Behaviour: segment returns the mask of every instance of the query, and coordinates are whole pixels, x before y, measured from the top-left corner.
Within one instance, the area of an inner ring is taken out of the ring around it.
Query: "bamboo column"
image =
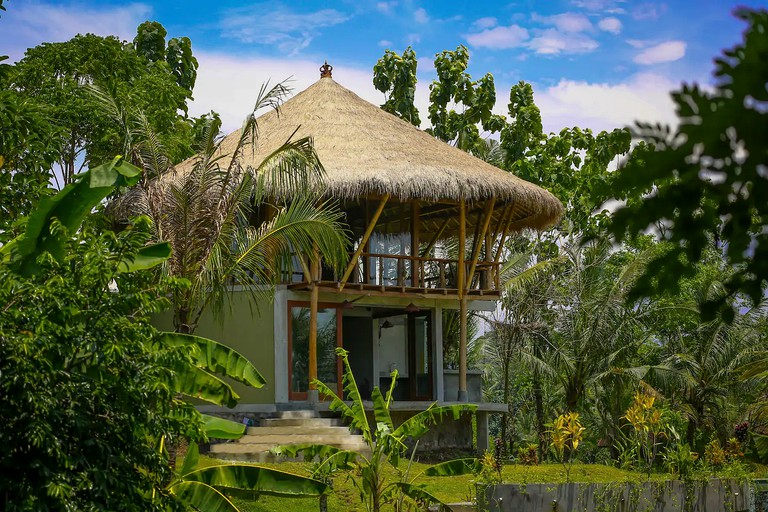
[[[411,204],[411,286],[415,288],[420,286],[420,262],[419,258],[420,232],[420,206],[417,200],[413,200]]]
[[[458,276],[458,292],[460,303],[460,322],[459,355],[459,386],[457,400],[460,402],[468,402],[467,383],[467,303],[465,295],[465,257],[466,235],[466,206],[463,198],[459,204],[459,233]]]

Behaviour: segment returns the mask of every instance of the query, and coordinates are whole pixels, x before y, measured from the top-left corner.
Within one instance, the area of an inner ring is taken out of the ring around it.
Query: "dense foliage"
[[[187,361],[188,352],[163,348],[148,316],[168,306],[157,284],[135,275],[123,274],[118,270],[125,257],[135,255],[148,239],[147,230],[133,229],[118,235],[87,228],[67,236],[65,255],[60,262],[46,254],[40,257],[38,273],[25,278],[7,265],[0,265],[0,406],[0,470],[5,476],[0,483],[0,502],[5,510],[165,510],[175,503],[164,489],[172,474],[166,455],[156,447],[162,437],[200,439],[198,413],[189,405],[175,400],[175,391],[167,385],[172,370]],[[54,221],[53,229],[66,229]]]
[[[768,160],[768,68],[764,65],[768,58],[768,11],[738,10],[736,15],[749,24],[742,42],[715,60],[715,87],[711,91],[694,84],[684,86],[672,94],[680,124],[674,131],[668,126],[638,124],[634,135],[643,141],[633,152],[626,166],[618,175],[612,192],[618,198],[627,200],[627,205],[615,213],[611,231],[620,240],[651,228],[659,229],[672,248],[650,264],[636,295],[650,294],[663,290],[677,290],[681,277],[691,277],[695,271],[694,263],[702,259],[705,249],[715,240],[724,250],[724,256],[735,271],[726,281],[723,295],[711,298],[704,310],[710,320],[719,306],[728,319],[733,319],[734,309],[725,307],[726,296],[744,295],[756,304],[763,300],[768,276],[768,233],[767,229],[768,179],[766,168]]]

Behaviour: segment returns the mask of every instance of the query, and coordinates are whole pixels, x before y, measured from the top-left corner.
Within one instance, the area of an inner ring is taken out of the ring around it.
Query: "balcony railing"
[[[459,289],[458,280],[458,271],[459,263],[457,259],[440,258],[381,253],[364,253],[358,255],[356,263],[344,287],[348,289],[431,293],[444,294],[457,294]],[[474,295],[497,295],[500,290],[500,264],[492,262],[478,261],[474,264],[470,261],[465,261],[465,279],[472,275],[471,281],[465,289],[467,293]],[[283,280],[298,288],[307,284],[305,275],[299,263],[295,264],[292,275]],[[341,287],[340,277],[327,269],[323,269],[320,283],[327,287]]]

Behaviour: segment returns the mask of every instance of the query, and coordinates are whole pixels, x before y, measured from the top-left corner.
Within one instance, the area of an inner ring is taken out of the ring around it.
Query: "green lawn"
[[[504,483],[556,483],[565,482],[565,474],[561,465],[554,464],[544,464],[536,466],[504,465],[502,476]],[[458,502],[470,500],[475,477],[468,475],[460,477],[434,477],[420,479],[418,482],[426,484],[427,490],[446,502]],[[646,474],[600,465],[574,464],[571,473],[571,480],[577,482],[605,483],[610,482],[640,481],[647,479]],[[232,500],[245,512],[267,512],[283,510],[285,512],[314,512],[318,510],[318,500],[314,498],[280,498],[265,496],[254,501]],[[352,483],[342,474],[334,479],[334,488],[328,500],[329,511],[345,511],[354,512],[363,511],[357,492]],[[308,476],[308,464],[300,462],[288,462],[277,464],[259,464]],[[203,456],[200,462],[201,467],[223,463],[222,461]],[[411,470],[413,475],[422,471],[427,465],[414,462]],[[655,480],[663,480],[672,477],[667,474],[653,474],[651,478]],[[387,465],[388,472],[394,477],[396,472]]]

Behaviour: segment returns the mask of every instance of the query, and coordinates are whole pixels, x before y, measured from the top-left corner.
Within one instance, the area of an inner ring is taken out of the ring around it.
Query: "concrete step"
[[[350,433],[348,428],[344,426],[321,426],[315,427],[314,426],[273,426],[251,427],[247,428],[246,435],[349,435]]]
[[[273,414],[276,418],[285,419],[309,419],[316,418],[320,417],[316,411],[312,410],[289,410],[285,411],[279,411]]]
[[[341,433],[314,435],[315,434],[295,435],[272,434],[256,435],[246,435],[237,440],[237,443],[244,444],[266,444],[277,445],[302,443],[329,444],[342,443],[348,440],[353,440],[363,442],[361,436],[353,436],[348,433]]]
[[[210,446],[210,453],[220,456],[225,456],[229,454],[240,454],[270,452],[276,445],[269,443],[251,443],[247,444],[233,443],[218,443]],[[335,443],[331,445],[342,450],[346,450],[355,451],[363,454],[370,453],[367,446],[363,443],[347,442],[343,443]]]
[[[337,418],[272,418],[270,419],[265,419],[261,421],[261,426],[266,427],[289,427],[293,426],[314,427],[344,426],[342,420]]]

